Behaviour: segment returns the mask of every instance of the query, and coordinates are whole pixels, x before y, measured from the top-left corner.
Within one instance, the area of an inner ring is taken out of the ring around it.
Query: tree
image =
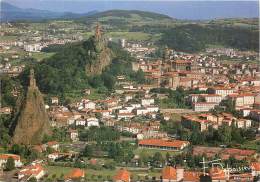
[[[200,132],[197,130],[193,130],[192,134],[191,135],[191,140],[192,144],[196,145],[201,144],[205,143],[204,142],[204,137],[201,132]]]
[[[162,163],[164,160],[162,154],[160,152],[156,152],[153,157],[153,163],[156,164],[162,164]]]
[[[231,129],[233,130],[231,131],[232,141],[236,141],[238,143],[243,143],[244,141],[244,139],[241,135],[241,129],[240,129],[235,126],[234,125],[233,123]]]
[[[218,129],[218,138],[222,143],[229,144],[231,142],[232,138],[231,131],[231,127],[224,125],[222,126]]]
[[[166,161],[169,162],[170,158],[171,157],[169,153],[167,151],[166,156]]]
[[[92,147],[94,146],[86,145],[84,150],[83,155],[86,157],[92,157],[93,155],[93,148]]]
[[[143,84],[141,83],[145,83],[145,77],[144,72],[140,69],[136,72],[135,77],[135,79],[138,83]]]
[[[7,171],[11,171],[11,170],[15,169],[15,162],[13,158],[11,157],[10,156],[7,160],[7,162],[5,168]]]
[[[143,164],[147,164],[149,160],[149,156],[147,152],[144,150],[142,150],[139,156],[140,156],[140,160]]]

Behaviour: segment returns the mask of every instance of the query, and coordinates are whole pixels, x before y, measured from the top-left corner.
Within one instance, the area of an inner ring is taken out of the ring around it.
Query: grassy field
[[[91,36],[94,35],[94,32],[85,32],[82,34],[83,38],[83,39],[87,39]]]
[[[91,92],[91,94],[85,97],[89,98],[87,99],[96,100],[105,99],[107,97],[106,93],[101,92],[103,93],[96,91],[98,90],[92,89]]]
[[[176,155],[180,154],[180,152],[172,151],[166,151],[155,149],[146,149],[136,148],[138,149],[134,150],[134,154],[138,155],[142,154],[143,155],[152,156],[157,152],[161,153],[164,157],[165,157],[165,156],[168,152],[172,157],[172,155]]]
[[[84,169],[85,171],[85,179],[93,181],[102,181],[112,179],[113,177],[119,169],[112,170],[104,169],[98,170],[88,169]],[[135,181],[139,179],[145,179],[145,176],[154,177],[155,177],[159,178],[160,174],[160,170],[153,170],[153,171],[145,169],[140,169],[128,168],[128,169],[130,172],[133,180]],[[45,170],[46,169],[48,174],[48,178],[52,179],[53,178],[60,178],[61,176],[65,176],[74,168],[69,167],[51,166],[45,166]]]
[[[35,60],[40,61],[46,58],[48,58],[55,54],[56,53],[50,53],[40,52],[36,52],[31,54],[33,55],[30,57],[37,59]]]
[[[109,36],[113,38],[124,38],[128,40],[148,40],[152,37],[151,34],[140,32],[110,32],[106,34],[108,35],[106,36]]]
[[[111,37],[115,39],[119,39],[124,38],[127,40],[134,41],[138,41],[136,40],[143,41],[152,39],[156,40],[160,39],[161,34],[156,34],[154,35],[142,32],[107,32],[104,34],[108,37]],[[88,39],[88,38],[95,33],[91,32],[86,32],[82,34],[82,35],[84,39]]]

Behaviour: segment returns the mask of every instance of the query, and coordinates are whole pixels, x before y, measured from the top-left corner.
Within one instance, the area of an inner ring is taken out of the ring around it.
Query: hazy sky
[[[131,0],[133,1],[125,0],[69,0],[5,0],[5,1],[22,8],[33,8],[38,9],[49,10],[59,12],[64,12],[85,13],[91,11],[102,11],[114,9],[139,10],[150,11],[165,14],[175,18],[182,19],[203,19],[226,18],[246,17],[248,18],[255,17],[259,17],[259,2],[251,0],[247,1],[236,1],[228,0],[230,1],[214,0],[208,1],[196,0],[191,1],[177,0],[174,1],[170,0],[159,1],[153,0]]]

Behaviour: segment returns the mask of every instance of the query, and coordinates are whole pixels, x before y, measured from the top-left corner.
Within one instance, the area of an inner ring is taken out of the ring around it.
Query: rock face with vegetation
[[[13,136],[13,143],[18,144],[30,145],[39,144],[41,143],[44,135],[47,134],[47,135],[51,133],[51,132],[49,124],[49,119],[47,113],[45,109],[45,106],[43,98],[37,86],[36,87],[36,82],[34,76],[34,72],[35,71],[31,70],[30,75],[30,83],[28,88],[26,97],[22,103],[20,110],[18,114],[17,124],[16,125]]]
[[[102,36],[101,29],[99,24],[97,24],[95,34],[95,36],[91,37],[89,40],[90,44],[92,44],[94,49],[92,50],[88,50],[88,56],[90,56],[92,57],[94,61],[89,61],[86,65],[86,74],[88,75],[92,75],[101,74],[104,69],[111,63],[112,58],[112,54],[111,50],[107,47],[107,43],[106,39]]]
[[[135,76],[131,69],[131,63],[133,60],[129,54],[118,45],[113,42],[106,41],[105,36],[102,36],[100,25],[97,25],[95,33],[92,37],[85,41],[75,43],[67,44],[57,49],[55,54],[39,63],[33,65],[38,86],[41,91],[45,94],[55,95],[63,98],[77,95],[82,93],[85,88],[94,88],[96,89],[101,88],[113,89],[116,75],[122,75]],[[27,74],[24,74],[22,80],[25,80]]]

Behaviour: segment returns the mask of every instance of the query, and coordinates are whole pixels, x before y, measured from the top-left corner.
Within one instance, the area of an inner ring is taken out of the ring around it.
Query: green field
[[[91,94],[86,96],[88,99],[93,100],[101,100],[106,98],[107,96],[108,95],[104,92],[99,92],[99,91],[95,89],[91,89]]]
[[[138,41],[155,40],[159,40],[161,35],[162,34],[155,34],[153,35],[148,33],[140,32],[105,32],[105,34],[107,37],[111,37],[115,39],[119,39],[123,38],[127,40],[134,41]],[[90,37],[91,35],[95,35],[94,34],[93,32],[84,32],[82,35],[84,39],[86,39]]]
[[[82,34],[83,38],[83,39],[87,39],[91,36],[94,35],[94,32],[85,32]]]
[[[31,54],[33,55],[30,57],[37,59],[35,60],[40,61],[46,58],[48,58],[55,54],[56,53],[50,53],[40,52],[36,52]]]
[[[88,169],[84,169],[85,173],[85,178],[86,180],[97,181],[111,180],[116,173],[119,168],[118,169],[112,170],[104,169],[98,170]],[[144,179],[145,179],[146,176],[159,178],[160,176],[160,169],[154,170],[153,171],[145,169],[136,168],[127,168],[130,172],[133,180]],[[55,178],[60,178],[61,176],[65,176],[74,168],[69,167],[53,166],[45,166],[46,171],[47,170],[49,180],[50,179]]]
[[[139,41],[145,40],[149,40],[152,36],[151,34],[140,32],[110,32],[106,34],[108,36],[114,38],[124,38],[128,40],[141,40]]]
[[[143,155],[152,156],[157,152],[161,153],[163,156],[164,158],[168,152],[171,156],[173,155],[177,155],[181,153],[177,151],[167,151],[155,149],[146,149],[136,148],[138,149],[134,150],[134,154],[138,155],[142,154]]]

